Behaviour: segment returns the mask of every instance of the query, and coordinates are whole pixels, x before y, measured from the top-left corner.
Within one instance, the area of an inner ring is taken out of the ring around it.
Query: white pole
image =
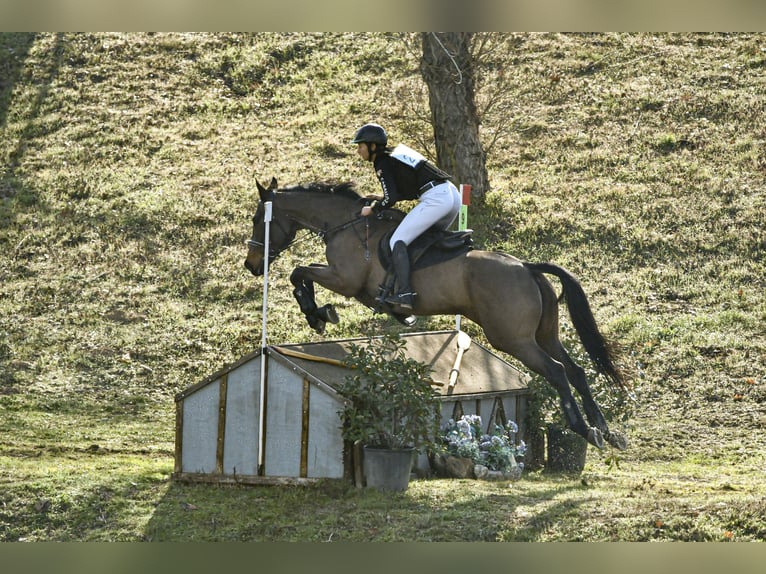
[[[264,451],[265,443],[264,439],[265,427],[265,402],[266,380],[266,362],[267,328],[268,288],[269,255],[270,231],[270,223],[272,219],[272,201],[267,201],[264,205],[265,209],[264,222],[265,222],[264,241],[264,279],[262,299],[262,329],[259,402],[259,430],[258,453],[258,473],[263,475],[264,469]]]
[[[465,231],[467,228],[467,215],[468,205],[470,205],[470,194],[473,187],[469,184],[460,184],[459,188],[461,196],[461,205],[458,220],[458,231]],[[457,314],[455,318],[456,320],[456,331],[461,331],[461,315]]]

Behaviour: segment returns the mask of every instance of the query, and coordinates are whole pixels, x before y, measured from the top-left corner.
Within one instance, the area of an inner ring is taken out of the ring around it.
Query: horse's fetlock
[[[314,314],[317,309],[316,303],[304,287],[297,287],[293,290],[293,294],[299,304],[301,310],[304,314],[309,315]]]

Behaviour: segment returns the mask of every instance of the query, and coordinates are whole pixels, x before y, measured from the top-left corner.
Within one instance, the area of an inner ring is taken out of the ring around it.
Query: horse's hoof
[[[326,322],[313,315],[307,316],[307,318],[309,325],[313,330],[319,334],[324,334],[325,330]]]
[[[600,449],[604,447],[603,436],[600,430],[593,427],[589,429],[587,439],[589,443],[595,446]]]
[[[604,436],[609,444],[616,448],[620,450],[626,450],[628,446],[628,442],[626,437],[621,433],[612,431],[608,431]]]
[[[337,313],[332,304],[327,304],[322,307],[317,309],[315,313],[316,313],[319,318],[327,323],[338,324],[339,322],[339,318]]]

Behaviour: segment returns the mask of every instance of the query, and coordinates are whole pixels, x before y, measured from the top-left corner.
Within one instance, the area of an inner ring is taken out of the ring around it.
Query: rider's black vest
[[[413,200],[418,198],[420,194],[420,187],[432,181],[446,181],[452,177],[426,160],[422,161],[414,168],[392,157],[387,149],[386,152],[375,158],[374,169],[383,189],[384,199],[377,205],[381,209],[392,207],[399,200]]]

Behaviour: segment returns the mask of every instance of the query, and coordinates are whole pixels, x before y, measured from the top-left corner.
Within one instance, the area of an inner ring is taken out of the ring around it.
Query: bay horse
[[[583,368],[574,362],[559,340],[558,297],[545,273],[555,275],[560,281],[573,325],[586,351],[598,370],[611,384],[624,386],[621,375],[614,364],[605,340],[599,331],[582,287],[575,277],[565,269],[552,263],[529,263],[504,253],[472,249],[454,259],[412,272],[412,287],[417,294],[413,315],[461,315],[478,324],[493,347],[518,359],[524,366],[544,377],[558,392],[561,407],[570,428],[598,448],[602,448],[604,439],[617,448],[625,449],[628,443],[622,434],[609,430],[607,423],[591,392]],[[299,230],[306,229],[319,235],[326,245],[326,263],[295,267],[290,277],[296,299],[312,328],[322,334],[327,323],[338,323],[338,317],[332,305],[318,307],[314,297],[314,283],[372,308],[377,308],[376,295],[387,274],[378,256],[378,243],[399,222],[373,216],[364,217],[359,213],[365,202],[351,183],[339,184],[317,183],[280,189],[274,178],[267,189],[257,182],[260,201],[253,219],[252,237],[249,241],[245,267],[255,276],[263,275],[265,257],[272,261],[292,244]],[[272,202],[269,253],[264,252],[264,203]],[[584,420],[570,389],[570,382],[580,396],[588,423]],[[405,316],[387,308],[392,315],[405,322]]]

